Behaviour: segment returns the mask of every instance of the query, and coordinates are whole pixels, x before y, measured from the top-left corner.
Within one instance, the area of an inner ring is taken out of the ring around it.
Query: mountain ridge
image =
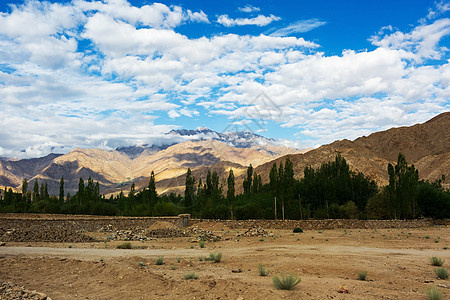
[[[171,134],[186,135],[187,141],[165,146],[129,146],[111,150],[77,148],[66,154],[51,154],[41,158],[21,160],[0,160],[0,186],[11,186],[19,189],[24,177],[28,180],[30,188],[35,180],[48,182],[50,194],[59,194],[59,178],[64,177],[66,184],[66,190],[72,194],[76,191],[80,177],[86,180],[89,176],[100,184],[101,191],[107,194],[116,193],[122,190],[128,190],[134,181],[137,191],[147,186],[150,173],[154,170],[158,193],[183,193],[184,179],[187,168],[191,168],[195,178],[204,178],[208,169],[216,170],[222,178],[226,177],[230,168],[234,170],[236,181],[236,191],[240,192],[247,165],[252,164],[256,172],[261,175],[263,183],[268,182],[270,169],[275,162],[278,166],[289,155],[294,167],[294,176],[298,179],[303,178],[303,171],[306,166],[317,168],[323,163],[334,159],[337,154],[341,154],[347,161],[352,170],[363,173],[373,179],[381,186],[388,184],[387,167],[388,163],[395,163],[399,152],[404,154],[409,164],[415,164],[421,179],[434,181],[443,175],[450,179],[450,132],[444,128],[450,128],[450,112],[445,112],[421,124],[399,127],[373,133],[367,136],[360,137],[352,141],[344,139],[302,153],[298,150],[276,145],[259,135],[250,135],[254,140],[244,143],[239,140],[251,133],[240,134],[230,133],[237,144],[248,146],[240,148],[228,142],[205,138],[204,134],[218,136],[220,134],[205,128],[193,130],[175,131]],[[192,140],[188,140],[199,133],[203,135]]]

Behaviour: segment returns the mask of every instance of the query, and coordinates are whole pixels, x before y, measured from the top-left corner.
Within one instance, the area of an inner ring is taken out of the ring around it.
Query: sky
[[[173,129],[207,127],[218,132],[247,130],[276,140],[279,144],[302,149],[327,144],[339,139],[352,139],[389,128],[423,123],[438,114],[450,110],[450,2],[418,0],[374,1],[241,1],[164,1],[158,2],[129,0],[15,1],[6,0],[0,3],[0,156],[20,158],[40,157],[51,153],[66,153],[77,147],[111,149],[121,146],[149,144],[161,145],[172,142],[166,133]]]

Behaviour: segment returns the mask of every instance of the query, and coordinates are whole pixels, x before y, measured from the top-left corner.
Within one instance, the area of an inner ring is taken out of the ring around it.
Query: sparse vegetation
[[[427,297],[428,300],[439,300],[443,299],[443,293],[437,288],[433,286],[425,291],[425,293]]]
[[[200,248],[204,248],[205,246],[205,242],[206,241],[203,240],[199,241],[199,246]]]
[[[180,263],[182,259],[181,257],[177,257],[176,259],[177,263]]]
[[[164,263],[164,258],[163,256],[159,256],[156,260],[156,265],[163,265]]]
[[[117,245],[117,247],[115,248],[120,249],[132,249],[132,244],[130,242],[127,242]]]
[[[267,269],[264,265],[260,264],[258,264],[258,271],[260,276],[267,276],[270,272],[271,271]]]
[[[448,273],[447,269],[443,268],[444,267],[440,267],[436,269],[435,268],[435,273],[438,279],[447,279],[448,277]]]
[[[220,262],[222,258],[222,253],[216,253],[218,254],[210,253],[209,259],[208,260],[216,263]]]
[[[278,289],[285,290],[290,290],[294,288],[301,280],[300,278],[294,275],[287,275],[281,274],[280,276],[276,275],[272,277],[272,281],[274,286]]]
[[[193,272],[191,273],[184,274],[183,278],[186,280],[197,279],[198,279],[198,275],[197,277],[196,273]]]
[[[303,232],[302,228],[296,227],[298,228],[294,228],[293,232],[296,233],[303,233]]]
[[[432,266],[439,266],[439,267],[443,265],[445,261],[445,260],[441,259],[443,258],[432,256],[434,257],[430,257],[429,259]]]
[[[145,266],[145,263],[141,261],[141,262],[138,263],[138,266],[142,268],[143,267]]]
[[[367,271],[359,271],[358,274],[358,280],[365,281],[367,276]]]

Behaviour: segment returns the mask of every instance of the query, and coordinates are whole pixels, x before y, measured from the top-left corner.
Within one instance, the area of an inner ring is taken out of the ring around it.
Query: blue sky
[[[121,146],[140,144],[158,144],[170,142],[164,134],[172,129],[208,127],[219,132],[231,129],[248,129],[275,140],[280,144],[300,148],[315,147],[343,138],[352,139],[388,128],[424,122],[439,113],[450,110],[450,66],[449,62],[450,4],[446,1],[230,1],[223,3],[215,1],[194,1],[162,2],[114,0],[94,1],[75,0],[69,1],[5,1],[0,3],[0,106],[0,156],[25,158],[45,155],[51,152],[67,152],[76,147],[112,149]]]

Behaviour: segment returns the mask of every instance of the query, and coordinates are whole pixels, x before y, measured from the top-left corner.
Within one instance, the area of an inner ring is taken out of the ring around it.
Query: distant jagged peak
[[[239,148],[250,148],[256,146],[275,145],[276,141],[273,139],[269,139],[255,133],[248,131],[229,131],[220,133],[205,127],[199,127],[193,130],[185,129],[171,130],[168,134],[176,136],[186,137],[190,140],[203,140],[212,139],[220,141],[228,145],[233,146]]]

